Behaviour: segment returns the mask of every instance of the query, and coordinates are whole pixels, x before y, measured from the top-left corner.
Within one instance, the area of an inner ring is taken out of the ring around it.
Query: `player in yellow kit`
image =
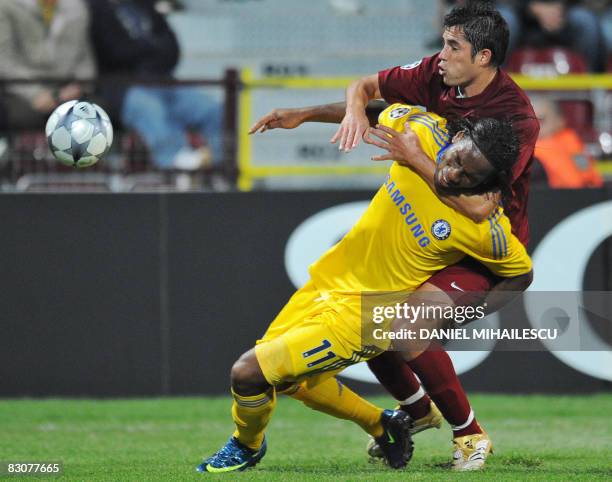
[[[311,280],[294,294],[253,349],[242,355],[232,368],[233,418],[237,429],[223,448],[198,466],[198,470],[206,472],[224,472],[245,469],[258,463],[266,451],[264,432],[275,406],[277,393],[286,393],[313,408],[357,423],[377,440],[390,466],[397,468],[405,465],[404,454],[410,445],[409,422],[401,412],[380,409],[366,402],[332,377],[347,366],[373,357],[381,352],[381,347],[363,342],[362,296],[371,292],[409,292],[417,288],[434,273],[468,255],[478,260],[500,277],[531,279],[531,262],[522,244],[511,233],[509,222],[500,207],[485,223],[477,224],[442,203],[420,177],[409,169],[393,164],[386,180],[361,218],[344,238],[310,267]],[[412,106],[394,104],[385,110],[379,118],[381,125],[402,132],[406,123],[419,137],[423,150],[433,159],[437,159],[436,181],[445,188],[472,189],[498,187],[503,190],[505,176],[510,170],[519,150],[510,125],[491,119],[464,122],[460,129],[449,129],[445,119]]]
[[[499,207],[486,223],[477,224],[438,200],[426,183],[411,170],[394,163],[384,183],[359,221],[345,237],[310,267],[310,274],[317,288],[322,291],[360,293],[364,291],[381,291],[410,290],[419,286],[435,271],[457,262],[467,254],[485,264],[493,273],[503,277],[511,277],[529,271],[527,254],[511,235],[509,222]],[[394,104],[381,113],[379,123],[402,132],[406,122],[419,137],[424,152],[432,159],[442,159],[451,146],[445,119],[415,107]],[[467,175],[481,177],[484,183],[486,177],[475,170]],[[457,147],[450,153],[450,158],[459,155]],[[438,176],[444,178],[445,169],[441,169]],[[464,134],[460,132],[458,142]]]

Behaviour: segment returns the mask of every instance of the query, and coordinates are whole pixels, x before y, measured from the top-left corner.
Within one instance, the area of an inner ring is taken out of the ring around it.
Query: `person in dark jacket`
[[[138,132],[150,150],[155,164],[161,168],[198,169],[210,160],[210,153],[214,163],[222,158],[221,148],[222,108],[220,103],[205,94],[200,88],[194,87],[164,85],[172,76],[179,59],[180,51],[176,36],[163,15],[156,10],[154,0],[88,0],[91,6],[92,24],[91,33],[100,75],[108,80],[118,76],[119,81],[108,81],[101,89],[111,111],[118,115],[125,126]],[[193,129],[199,132],[207,142],[209,149],[191,148],[186,136],[187,129]],[[160,85],[152,85],[150,80],[160,80]],[[138,80],[148,81],[142,84],[138,86]],[[125,83],[127,77],[131,82]]]

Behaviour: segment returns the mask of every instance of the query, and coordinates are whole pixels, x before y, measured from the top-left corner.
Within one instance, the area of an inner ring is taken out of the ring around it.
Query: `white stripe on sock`
[[[474,419],[474,414],[473,410],[470,410],[470,413],[467,420],[464,424],[456,426],[451,426],[453,431],[457,431],[462,430],[472,423]]]
[[[264,394],[261,398],[253,400],[245,400],[240,398],[234,397],[234,399],[238,405],[249,408],[256,408],[270,402],[270,397]]]
[[[402,401],[398,401],[400,405],[409,405],[413,404],[422,398],[425,394],[423,387],[419,387],[419,389],[417,392],[406,399]]]

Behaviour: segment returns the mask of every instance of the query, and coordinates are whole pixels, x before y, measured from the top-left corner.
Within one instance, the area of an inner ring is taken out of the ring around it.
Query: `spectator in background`
[[[88,12],[83,0],[0,0],[0,78],[4,80],[48,78],[65,79],[93,79],[95,75],[95,64],[88,34],[89,22]],[[43,128],[47,117],[54,108],[64,102],[81,97],[84,93],[80,83],[70,82],[62,85],[33,84],[8,85],[3,99],[5,121],[12,129]]]
[[[558,102],[544,98],[538,98],[533,101],[534,110],[540,123],[540,133],[535,149],[535,156],[544,169],[548,184],[552,188],[574,188],[599,187],[603,185],[603,181],[595,166],[595,162],[586,150],[585,146],[575,131],[567,126]]]
[[[602,32],[605,39],[606,51],[610,61],[612,53],[612,2],[609,0],[584,0],[584,4],[598,17],[602,28]],[[612,64],[608,63],[608,71],[612,65]]]
[[[174,86],[132,85],[111,82],[102,87],[102,93],[108,101],[109,109],[117,114],[125,126],[138,132],[151,152],[154,163],[160,168],[167,169],[171,168],[194,170],[205,166],[212,159],[213,163],[222,159],[221,141],[222,111],[221,104],[205,95],[199,88]],[[101,76],[127,76],[135,80],[172,80],[172,73],[179,60],[179,46],[175,35],[164,16],[156,10],[154,0],[89,0],[92,15],[96,20],[92,25],[91,33]],[[186,136],[188,129],[196,129],[207,141],[208,149],[191,147]]]
[[[568,0],[497,0],[497,8],[504,17],[510,28],[510,40],[509,53],[519,47],[547,47],[556,46],[565,47],[577,52],[585,59],[588,69],[593,72],[605,72],[606,58],[606,43],[602,27],[596,14],[580,2]]]

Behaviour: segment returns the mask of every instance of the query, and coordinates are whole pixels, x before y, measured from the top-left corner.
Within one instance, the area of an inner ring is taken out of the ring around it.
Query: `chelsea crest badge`
[[[450,236],[451,232],[451,227],[449,223],[445,220],[439,219],[432,224],[431,231],[434,237],[439,240],[446,240]]]
[[[392,119],[397,119],[402,117],[406,115],[410,112],[411,109],[407,107],[397,107],[390,112],[389,117]]]

